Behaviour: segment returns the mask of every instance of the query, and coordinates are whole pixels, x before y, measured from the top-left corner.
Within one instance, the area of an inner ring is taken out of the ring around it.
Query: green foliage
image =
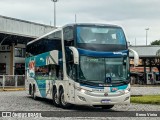
[[[156,41],[152,41],[151,44],[152,45],[160,45],[160,40],[154,40]]]
[[[148,104],[155,104],[160,105],[160,95],[146,95],[144,96],[137,96],[131,97],[131,103],[135,103]]]

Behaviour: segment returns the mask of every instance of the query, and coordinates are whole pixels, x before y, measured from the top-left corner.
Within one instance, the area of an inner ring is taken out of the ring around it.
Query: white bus
[[[129,50],[127,44],[125,36],[123,31],[121,27],[115,25],[95,24],[70,24],[60,28],[59,28],[47,34],[32,41],[27,44],[25,65],[26,69],[26,90],[28,90],[30,95],[35,99],[39,97],[50,99],[52,99],[55,106],[59,106],[63,108],[70,108],[73,104],[78,105],[86,105],[105,108],[106,109],[110,109],[116,104],[130,104],[130,82],[129,59],[129,51],[134,52],[135,61],[134,61],[136,65],[138,62],[138,57],[137,53],[133,50]]]

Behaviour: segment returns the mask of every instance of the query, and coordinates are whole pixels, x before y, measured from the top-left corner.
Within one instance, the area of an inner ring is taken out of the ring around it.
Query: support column
[[[14,60],[16,59],[14,59],[15,55],[15,47],[13,42],[11,49],[11,54],[10,59],[11,57],[10,62],[10,75],[14,75],[15,64]]]
[[[147,76],[146,71],[146,58],[143,60],[144,64],[143,62],[144,66],[144,84],[147,84],[147,78],[146,74]]]
[[[151,73],[152,71],[152,66],[151,59],[153,58],[149,58],[149,69]]]

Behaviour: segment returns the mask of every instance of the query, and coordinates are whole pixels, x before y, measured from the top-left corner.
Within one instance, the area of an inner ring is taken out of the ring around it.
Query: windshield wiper
[[[116,83],[114,84],[121,83],[127,84],[131,81],[127,80],[123,81],[121,80],[113,80],[112,82],[113,84]],[[116,82],[115,83],[115,81],[116,81]]]
[[[89,85],[95,85],[95,83],[87,81],[88,80],[78,79],[80,83],[83,83]]]

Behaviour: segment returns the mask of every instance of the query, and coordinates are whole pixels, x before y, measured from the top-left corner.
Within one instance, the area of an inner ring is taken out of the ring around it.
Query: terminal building
[[[8,17],[2,16],[0,16],[0,75],[21,75],[25,74],[25,67],[24,63],[25,57],[25,47],[27,43],[28,42],[34,39],[51,31],[55,29],[54,27],[47,25],[40,24],[32,22],[26,21]]]
[[[40,24],[32,22],[22,20],[3,16],[0,16],[0,67],[0,75],[24,75],[25,73],[25,49],[27,42],[28,42],[55,29],[57,29],[55,27],[47,25]],[[140,81],[144,84],[151,84],[151,80],[152,76],[155,80],[154,83],[160,83],[159,70],[160,72],[160,64],[159,60],[160,52],[158,52],[160,48],[160,46],[129,46],[129,48],[131,48],[138,52],[140,58],[139,65],[138,67],[133,67],[132,55],[130,55],[131,76],[132,76],[136,79],[135,83],[140,83]]]
[[[148,46],[144,45],[146,46],[129,46],[129,48],[133,49],[138,53],[140,60],[139,58],[139,63],[138,67],[134,67],[133,64],[133,58],[132,60],[133,56],[131,54],[130,56],[130,68],[131,76],[135,78],[135,82],[133,83],[144,84],[155,84],[160,83],[160,77],[159,73],[160,69],[160,45],[146,45]]]

